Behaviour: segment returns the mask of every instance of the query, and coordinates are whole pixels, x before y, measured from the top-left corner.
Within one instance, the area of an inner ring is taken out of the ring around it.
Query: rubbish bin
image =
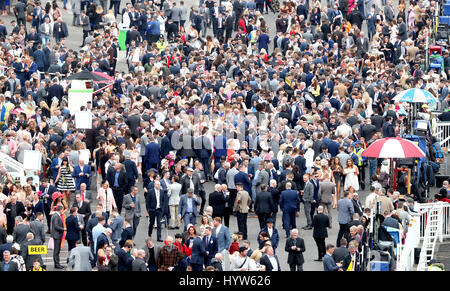
[[[120,50],[126,50],[126,35],[128,31],[128,29],[121,28],[119,31],[119,36],[118,38],[119,42],[119,46]]]

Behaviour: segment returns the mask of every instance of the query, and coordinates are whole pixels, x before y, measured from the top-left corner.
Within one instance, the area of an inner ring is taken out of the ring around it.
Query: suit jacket
[[[229,195],[224,196],[222,192],[215,191],[209,194],[209,196],[208,205],[212,207],[213,208],[213,212],[212,217],[218,217],[216,216],[222,217],[225,213],[225,207],[226,203],[229,199]]]
[[[248,193],[252,193],[251,188],[251,182],[249,178],[248,174],[241,171],[239,171],[234,177],[234,183],[243,183],[244,190],[248,192]]]
[[[92,175],[91,171],[91,167],[88,165],[84,165],[82,170],[79,165],[78,165],[74,167],[74,169],[72,175],[75,179],[77,191],[78,189],[79,191],[81,183],[85,183],[86,184],[86,188],[89,189],[90,187],[90,178]],[[89,176],[88,178],[86,175],[87,173]],[[83,175],[79,175],[81,174],[82,171],[83,173]]]
[[[330,225],[329,218],[328,216],[322,213],[314,216],[313,219],[312,225],[314,230],[313,231],[313,238],[327,238],[328,236],[327,229]]]
[[[156,210],[157,204],[156,196],[155,191],[156,190],[152,189],[150,191],[149,189],[146,199],[146,207],[147,211],[151,212]],[[163,211],[165,209],[165,205],[168,204],[168,198],[167,196],[161,188],[160,191],[160,207]]]
[[[180,182],[180,183],[182,186],[181,190],[181,194],[186,194],[188,189],[190,186],[190,178],[187,174],[183,176]],[[194,194],[198,195],[201,187],[200,179],[198,175],[194,172],[192,176],[192,180],[194,187]]]
[[[205,236],[204,235],[203,240],[205,244],[205,249],[207,253],[205,257],[205,266],[211,265],[210,264],[211,261],[215,256],[218,251],[218,243],[216,238],[212,235],[210,235],[210,238],[208,244],[206,244],[207,242],[207,236]]]
[[[216,227],[213,228],[213,231],[212,236],[213,236],[217,239],[218,247],[218,252],[222,252],[224,249],[227,250],[228,250],[231,242],[231,238],[229,229],[225,225],[221,225],[220,229],[218,233],[216,233],[217,231]]]
[[[298,167],[299,171],[299,175],[302,176],[305,174],[307,168],[306,167],[306,159],[302,156],[297,156],[294,160],[295,165]]]
[[[319,185],[319,191],[318,195],[319,199],[319,203],[321,203],[328,204],[332,202],[332,194],[334,194],[335,190],[334,183],[328,180],[323,180],[325,181],[321,181]]]
[[[388,22],[392,22],[392,21],[394,18],[394,13],[392,7],[386,5],[384,8],[384,14],[386,19],[384,19]]]
[[[257,192],[256,195],[254,209],[255,207],[255,212],[257,215],[262,214],[269,214],[274,211],[275,205],[271,193],[266,191],[267,192],[261,191],[263,192]]]
[[[280,203],[280,207],[282,211],[288,211],[286,212],[293,211],[298,211],[300,206],[300,198],[296,191],[294,190],[285,190],[281,192]]]
[[[248,192],[246,191],[239,191],[234,202],[234,206],[233,207],[234,211],[236,211],[240,213],[248,213],[249,207],[251,205],[252,201],[250,196]]]
[[[130,218],[128,219],[132,219],[135,217],[141,217],[141,208],[140,203],[141,199],[139,193],[135,198],[136,202],[134,207],[130,207],[130,204],[134,202],[133,201],[131,195],[132,194],[128,194],[124,196],[123,201],[123,209],[124,207],[126,211],[125,214],[125,219]]]
[[[303,265],[304,261],[303,253],[306,250],[304,240],[298,236],[295,240],[291,237],[286,240],[285,249],[285,251],[288,252],[288,264],[291,265]],[[299,251],[290,249],[293,245],[294,246],[301,249]]]
[[[19,271],[17,263],[13,261],[10,261],[10,264],[9,271]],[[0,271],[4,271],[5,266],[5,262],[3,261],[1,262],[0,263]]]
[[[33,239],[21,244],[21,254],[24,260],[26,267],[27,271],[28,270],[33,266],[33,263],[35,259],[39,259],[39,260],[42,266],[44,264],[41,255],[32,255],[28,254],[28,246],[35,245],[40,245],[42,244],[40,240],[38,239]]]
[[[18,2],[15,4],[14,13],[18,20],[19,19],[25,19],[26,13],[26,5],[22,2]]]
[[[83,217],[85,228],[86,228],[89,218],[90,217],[92,213],[91,211],[90,202],[83,201],[81,205],[78,210],[78,214],[82,215]],[[78,207],[76,200],[72,206]]]
[[[13,233],[14,241],[21,245],[22,243],[26,242],[26,237],[28,232],[30,232],[30,228],[27,224],[21,223],[15,227]]]
[[[203,241],[200,237],[196,237],[193,241],[192,251],[191,256],[190,263],[199,264],[203,265],[205,261],[205,256],[206,258],[207,254],[205,246],[205,241]]]
[[[90,247],[84,246],[77,246],[70,251],[69,256],[69,260],[68,265],[69,269],[73,270],[74,271],[92,271],[92,267],[91,263],[94,261],[94,257],[91,251]]]
[[[51,228],[50,226],[51,237],[54,239],[61,240],[63,235],[64,229],[64,227],[62,219],[59,214],[60,213],[55,213],[51,218]]]
[[[120,247],[124,247],[123,246],[127,239],[128,240],[132,240],[134,235],[134,232],[132,226],[130,226],[128,227],[123,229],[121,233],[121,237],[119,243]]]
[[[71,215],[67,217],[66,222],[67,231],[66,238],[68,240],[76,241],[80,239],[80,232],[81,230],[79,226],[77,217],[72,215]]]
[[[145,151],[144,164],[146,165],[146,169],[148,170],[150,169],[152,164],[159,164],[160,162],[160,147],[158,143],[154,142],[151,142],[146,145]]]
[[[45,224],[42,222],[36,219],[36,220],[30,222],[30,229],[33,234],[34,234],[35,240],[39,241],[40,243],[37,244],[43,244],[45,241]]]
[[[116,171],[114,168],[115,167],[110,167],[107,172],[107,179],[109,183],[109,185],[111,189],[114,188],[115,177]],[[118,182],[119,188],[124,189],[126,188],[127,182],[126,176],[124,170],[121,170],[119,175],[118,178]]]
[[[123,164],[125,168],[125,172],[128,182],[131,185],[133,185],[135,180],[138,178],[138,172],[137,167],[135,162],[129,159],[126,159],[123,163]]]
[[[180,197],[180,199],[178,211],[178,215],[182,216],[181,217],[183,219],[187,212],[187,201],[188,197],[187,194],[185,194]],[[200,205],[200,200],[199,202],[198,198],[192,198],[192,212],[195,217],[199,216],[198,215],[198,213],[197,206]]]
[[[369,51],[369,41],[367,37],[364,37],[364,42],[361,41],[361,38],[357,38],[356,43],[358,51],[360,55],[363,55]]]
[[[147,271],[147,266],[145,261],[143,260],[145,259],[137,258],[132,262],[131,267],[131,271]]]
[[[260,192],[261,190],[261,186],[264,184],[268,186],[269,184],[269,174],[267,171],[263,169],[263,170],[259,172],[255,186],[256,186],[256,192]]]
[[[266,271],[272,271],[274,267],[273,266],[269,259],[268,255],[264,255],[260,260],[260,264],[265,266],[266,267]],[[276,259],[278,266],[278,271],[281,271],[281,266],[279,262],[278,258],[275,254],[274,256]]]
[[[170,15],[170,19],[174,22],[179,22],[181,19],[181,9],[178,7],[173,7],[171,10]]]
[[[337,266],[335,261],[334,261],[333,257],[326,253],[324,257],[323,258],[324,271],[338,271],[339,267]]]
[[[113,220],[112,224],[110,224],[111,231],[112,229],[111,240],[114,242],[119,241],[121,237],[122,229],[124,223],[124,219],[119,215],[117,215]]]
[[[53,28],[53,36],[56,38],[67,38],[69,35],[67,25],[65,22],[62,22],[60,25],[56,22],[55,21]],[[61,31],[59,31],[59,28],[61,28]]]
[[[82,25],[83,31],[90,31],[91,29],[90,24],[90,20],[89,16],[85,15],[85,16],[80,15],[80,24]]]

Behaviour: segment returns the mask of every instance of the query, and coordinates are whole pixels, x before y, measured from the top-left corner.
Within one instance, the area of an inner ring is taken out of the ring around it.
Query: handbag
[[[51,237],[49,240],[48,244],[47,249],[52,250],[54,249],[54,239]]]

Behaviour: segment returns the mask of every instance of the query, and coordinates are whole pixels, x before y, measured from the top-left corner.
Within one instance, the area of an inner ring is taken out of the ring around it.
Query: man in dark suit
[[[260,264],[264,266],[266,271],[281,271],[281,267],[278,258],[274,253],[274,249],[270,246],[266,246],[265,249],[265,254],[260,260]]]
[[[364,36],[364,32],[361,31],[359,37],[356,41],[356,45],[358,50],[359,56],[360,58],[364,56],[369,50],[369,42],[368,38]]]
[[[125,194],[125,190],[127,186],[127,182],[125,173],[122,169],[122,165],[119,163],[115,163],[114,167],[110,167],[107,172],[107,180],[113,192],[114,198],[120,215],[122,209],[123,197]]]
[[[119,244],[122,248],[124,244],[127,240],[132,240],[134,236],[134,230],[131,224],[131,219],[127,218],[124,220],[123,229],[121,235],[121,237],[119,243]]]
[[[14,228],[13,235],[14,241],[20,245],[21,244],[25,242],[26,242],[26,237],[28,232],[30,232],[30,228],[28,224],[26,224],[21,216],[17,216],[15,219],[15,223],[16,225]]]
[[[387,116],[386,119],[386,120],[382,127],[383,138],[390,137],[395,137],[395,133],[394,128],[392,122],[393,118],[391,116]]]
[[[255,213],[257,214],[260,226],[261,229],[265,227],[267,219],[270,217],[275,207],[271,193],[267,191],[267,186],[268,185],[264,184],[261,187],[261,192],[256,193],[255,203],[254,208],[255,206]]]
[[[303,271],[303,267],[304,261],[303,252],[305,252],[305,246],[304,241],[302,238],[298,237],[298,230],[294,228],[291,232],[291,237],[286,240],[285,249],[286,252],[288,252],[288,262],[291,271]]]
[[[92,174],[91,171],[91,167],[88,165],[86,165],[84,160],[83,159],[79,159],[79,163],[78,165],[74,167],[72,175],[75,179],[76,189],[80,191],[80,186],[83,182],[86,186],[88,189],[90,186],[90,178]]]
[[[53,31],[53,35],[55,38],[56,42],[60,42],[60,40],[68,37],[69,35],[67,24],[64,22],[63,22],[61,17],[60,17],[56,20],[58,21],[54,23]]]
[[[203,265],[207,256],[207,252],[205,246],[205,241],[200,238],[200,237],[196,236],[193,241],[192,251],[191,255],[190,264],[192,266],[192,270],[195,271],[203,271]]]
[[[156,218],[157,228],[157,241],[162,243],[161,234],[161,221],[163,214],[164,207],[168,201],[167,197],[164,192],[161,188],[159,181],[154,181],[154,188],[149,190],[146,199],[146,207],[149,218],[149,222],[148,235],[150,238],[152,235],[153,228]]]
[[[323,259],[324,272],[325,271],[338,271],[342,265],[341,263],[336,263],[336,262],[333,257],[334,249],[334,245],[330,244],[329,243],[326,247],[326,253]]]
[[[60,266],[59,258],[59,254],[61,249],[61,245],[63,234],[66,229],[63,224],[62,215],[64,213],[64,209],[62,205],[58,205],[60,206],[57,206],[56,213],[52,215],[51,222],[51,237],[53,238],[54,242],[54,248],[53,255],[54,265],[56,269],[62,269],[64,268],[61,264]]]
[[[316,243],[318,250],[318,259],[315,261],[322,261],[322,259],[326,252],[325,245],[325,240],[328,236],[327,229],[330,225],[330,221],[328,216],[323,213],[324,212],[324,208],[322,205],[318,207],[317,212],[318,214],[313,217],[313,223],[312,221],[313,231],[313,237]]]
[[[3,255],[3,261],[0,262],[0,271],[19,271],[17,263],[13,261],[11,261],[11,255],[9,250],[5,250],[2,255]]]
[[[82,216],[84,222],[84,226],[81,230],[81,235],[82,241],[84,246],[87,246],[87,234],[86,230],[88,223],[89,218],[91,215],[91,209],[90,202],[84,201],[82,199],[82,195],[81,193],[77,193],[73,204],[72,207],[77,207],[78,209],[77,213]]]
[[[16,17],[17,21],[17,23],[19,26],[23,24],[25,27],[26,29],[26,6],[24,2],[20,2],[20,1],[16,3],[14,9],[14,13]]]
[[[215,256],[218,251],[218,243],[216,238],[212,236],[212,229],[210,226],[206,226],[204,232],[203,240],[205,244],[206,253],[205,260],[205,265],[206,267],[210,265],[211,261]]]
[[[361,271],[361,264],[359,259],[358,244],[357,242],[353,241],[351,242],[350,242],[348,247],[349,253],[344,259],[342,269],[346,271]],[[352,265],[352,267],[349,266]]]
[[[6,204],[4,212],[6,213],[7,221],[7,234],[12,234],[14,230],[15,222],[16,217],[24,215],[25,211],[25,208],[23,203],[19,201],[17,201],[17,196],[13,195],[15,196],[10,196],[10,202]]]
[[[131,267],[133,259],[128,254],[133,247],[132,242],[127,241],[122,248],[117,251],[116,254],[118,257],[118,271],[131,271]]]
[[[29,223],[30,227],[30,231],[34,234],[34,240],[35,240],[39,242],[38,244],[44,244],[45,242],[45,224],[43,223],[44,219],[44,214],[40,212],[38,212],[35,219]]]
[[[141,118],[139,112],[140,111],[136,108],[134,109],[133,110],[133,114],[129,115],[126,120],[126,123],[129,127],[133,138],[136,139],[139,135],[138,127],[140,126],[141,122]]]
[[[156,142],[152,136],[148,137],[149,142],[145,148],[145,154],[143,163],[145,164],[146,170],[147,171],[150,169],[159,169],[160,161],[160,147],[158,143]]]
[[[303,176],[305,173],[307,168],[306,167],[306,160],[304,157],[304,151],[300,149],[298,154],[299,154],[294,160],[295,165],[298,167],[299,172],[298,176]],[[304,187],[304,183],[302,179],[300,184],[302,187],[302,188]]]
[[[70,215],[67,217],[66,222],[67,231],[66,240],[68,241],[68,245],[69,251],[76,247],[76,241],[80,239],[80,232],[81,230],[79,222],[77,216],[77,212],[78,208],[73,206],[70,210]]]
[[[25,263],[27,271],[28,270],[30,270],[33,265],[34,260],[38,259],[39,260],[41,265],[43,265],[44,264],[41,255],[30,255],[28,252],[28,246],[36,245],[40,245],[42,244],[40,240],[35,238],[34,234],[30,232],[30,233],[27,234],[27,240],[25,243],[21,244],[21,254]]]
[[[272,218],[274,221],[274,225],[276,225],[276,218],[279,207],[279,201],[281,193],[278,189],[277,187],[277,183],[275,180],[271,180],[270,183],[270,187],[268,187],[267,191],[271,193],[274,204],[274,207],[272,211]]]
[[[195,195],[199,195],[199,193],[201,186],[200,179],[197,173],[196,172],[195,174],[193,169],[189,167],[188,169],[187,167],[186,175],[184,175],[181,179],[180,184],[182,185],[180,194],[185,194],[187,193],[187,189],[192,188],[193,188],[194,192]]]
[[[249,192],[247,193],[252,193],[251,188],[252,183],[251,182],[248,174],[245,172],[246,168],[244,164],[242,164],[239,168],[239,172],[234,176],[234,180],[235,184],[238,183],[242,183],[245,191]]]
[[[220,184],[216,184],[215,187],[215,191],[209,194],[209,198],[208,203],[213,209],[213,212],[212,217],[219,217],[223,218],[225,214],[226,210],[225,210],[229,197],[229,195],[225,195],[222,191],[222,187]]]
[[[226,15],[225,22],[225,44],[230,37],[231,39],[233,28],[234,19],[232,14],[230,11],[226,11],[225,14]]]
[[[125,190],[125,194],[129,194],[131,190],[131,189],[135,184],[135,183],[138,178],[138,172],[136,164],[132,159],[131,161],[131,155],[129,151],[124,151],[124,156],[125,160],[123,162],[124,167],[127,180],[127,187]]]
[[[291,190],[291,183],[289,182],[285,184],[286,190],[281,192],[280,203],[280,207],[283,212],[283,224],[286,231],[286,238],[288,238],[290,234],[290,225],[292,228],[296,228],[296,212],[299,211],[300,202],[300,198],[297,191]]]
[[[212,155],[212,151],[213,147],[211,141],[206,135],[208,128],[204,128],[202,132],[202,136],[199,137],[195,139],[194,144],[197,157],[199,158],[203,166],[204,171],[206,180],[207,179],[211,179],[212,181],[211,167],[210,158]]]

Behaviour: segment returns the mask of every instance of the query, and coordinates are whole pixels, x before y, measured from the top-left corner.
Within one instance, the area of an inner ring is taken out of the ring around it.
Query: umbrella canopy
[[[425,90],[421,89],[414,88],[412,89],[405,90],[396,95],[393,99],[393,101],[398,102],[419,103],[437,103],[438,101],[431,93]]]
[[[376,141],[372,144],[363,152],[362,156],[368,157],[381,158],[418,158],[425,157],[424,152],[414,143],[408,140],[396,137],[394,138],[387,138],[381,139]]]
[[[103,76],[94,73],[86,70],[83,71],[72,75],[67,78],[69,80],[87,80],[99,82],[101,81],[106,82],[108,82],[108,79]]]
[[[93,74],[97,75],[103,78],[105,80],[99,81],[94,81],[97,83],[112,83],[116,80],[114,78],[105,73],[101,72],[93,72]]]

